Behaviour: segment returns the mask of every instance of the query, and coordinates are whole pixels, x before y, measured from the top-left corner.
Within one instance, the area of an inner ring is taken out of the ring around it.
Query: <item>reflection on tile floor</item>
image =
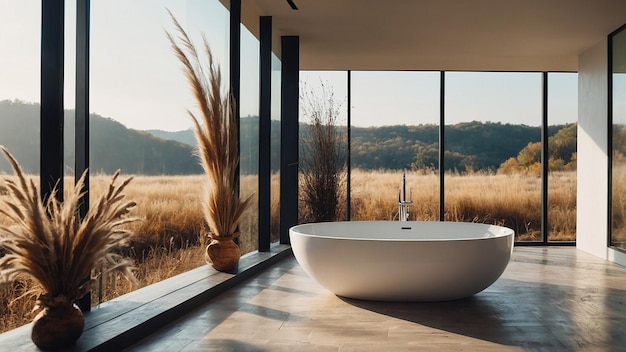
[[[337,297],[320,286],[306,275],[294,259],[286,259],[252,279],[199,307],[192,313],[155,332],[148,338],[139,342],[127,351],[467,351],[626,351],[626,268],[599,259],[571,247],[520,247],[515,249],[512,260],[501,278],[488,289],[470,298],[456,301],[432,303],[398,303],[359,301]]]

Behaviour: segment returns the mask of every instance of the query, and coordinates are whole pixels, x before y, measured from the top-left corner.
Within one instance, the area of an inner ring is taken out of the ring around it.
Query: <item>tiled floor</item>
[[[173,323],[132,347],[130,351],[626,351],[626,268],[596,258],[572,247],[517,247],[510,265],[501,278],[488,289],[470,298],[457,301],[433,303],[391,303],[360,301],[340,298],[322,288],[306,275],[294,259],[286,259],[268,270],[200,307],[191,314]]]

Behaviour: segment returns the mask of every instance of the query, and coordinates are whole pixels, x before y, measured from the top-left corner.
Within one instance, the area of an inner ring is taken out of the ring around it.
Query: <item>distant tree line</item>
[[[140,131],[127,128],[117,121],[91,113],[90,156],[92,172],[111,173],[118,169],[127,174],[198,174],[202,172],[193,150],[195,142],[191,130],[174,132],[156,131]],[[501,172],[534,172],[539,168],[541,131],[540,127],[532,126],[474,121],[445,126],[445,164],[443,168],[447,171],[470,172],[478,170],[489,170]],[[413,126],[401,125],[377,127],[351,127],[351,167],[363,169],[439,169],[439,126],[431,124]],[[5,145],[18,159],[27,172],[39,173],[39,104],[25,103],[20,101],[0,100],[0,145]],[[549,143],[549,165],[552,170],[568,170],[576,167],[576,124],[551,125],[548,129]],[[258,116],[247,116],[240,120],[241,171],[245,174],[255,174],[258,169]],[[73,166],[70,161],[74,159],[73,124],[74,111],[68,110],[65,114],[65,153],[66,167],[71,170]],[[271,125],[271,170],[278,171],[280,167],[280,121],[272,120]],[[305,154],[307,149],[305,136],[309,133],[310,125],[300,124],[300,152]],[[626,146],[626,129],[614,128],[614,141],[624,140],[621,145]],[[0,172],[10,172],[8,164],[0,158]],[[617,157],[625,158],[626,148],[615,150]],[[336,128],[346,129],[345,125]]]
[[[448,171],[469,172],[480,170],[498,171],[502,164],[512,158],[516,159],[522,150],[527,154],[529,143],[533,145],[529,149],[540,147],[541,127],[532,126],[473,121],[445,126],[446,145],[444,170]],[[409,126],[402,125],[375,127],[351,127],[351,151],[350,160],[352,168],[369,169],[405,169],[409,170],[426,169],[437,169],[439,161],[439,126],[431,124]],[[569,164],[576,147],[576,124],[571,124],[549,126],[548,131],[550,150],[553,156],[552,169],[565,169],[575,167],[575,163]],[[241,119],[241,168],[243,173],[255,173],[258,168],[258,116],[249,116]],[[280,167],[280,121],[272,120],[271,125],[271,170],[278,171]],[[300,123],[300,153],[305,156],[308,151],[307,138],[311,133],[311,125],[304,123]],[[347,130],[345,126],[337,126],[344,134]],[[525,170],[523,165],[517,171]],[[561,161],[563,166],[558,166]]]
[[[503,162],[515,157],[530,144],[541,143],[541,127],[474,121],[445,126],[445,145],[443,169],[447,171],[470,172],[480,170],[498,170]],[[409,126],[404,125],[366,128],[351,127],[351,164],[352,168],[373,169],[439,169],[439,126],[432,124]],[[550,143],[556,155],[567,154],[573,144],[575,153],[576,137],[574,125],[556,125],[548,127],[548,134],[551,138],[563,129],[568,130]],[[568,162],[571,158],[569,154],[560,158]],[[568,145],[567,149],[559,144]]]

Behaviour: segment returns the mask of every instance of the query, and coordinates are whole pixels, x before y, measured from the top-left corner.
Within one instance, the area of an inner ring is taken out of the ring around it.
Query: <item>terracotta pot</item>
[[[31,334],[31,338],[35,345],[44,350],[56,350],[72,346],[81,335],[84,328],[84,319],[81,311],[76,305],[70,304],[65,305],[60,305],[53,308],[44,308],[34,319]]]
[[[218,271],[232,271],[237,268],[241,253],[238,245],[232,240],[214,240],[207,246],[205,260],[210,264]]]

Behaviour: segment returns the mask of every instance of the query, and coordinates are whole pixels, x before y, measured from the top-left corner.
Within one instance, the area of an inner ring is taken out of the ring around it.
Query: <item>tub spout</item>
[[[398,193],[399,215],[399,221],[408,221],[409,217],[409,206],[413,204],[412,197],[412,192],[411,192],[409,200],[406,199],[406,177],[403,171],[403,180],[402,189]]]

